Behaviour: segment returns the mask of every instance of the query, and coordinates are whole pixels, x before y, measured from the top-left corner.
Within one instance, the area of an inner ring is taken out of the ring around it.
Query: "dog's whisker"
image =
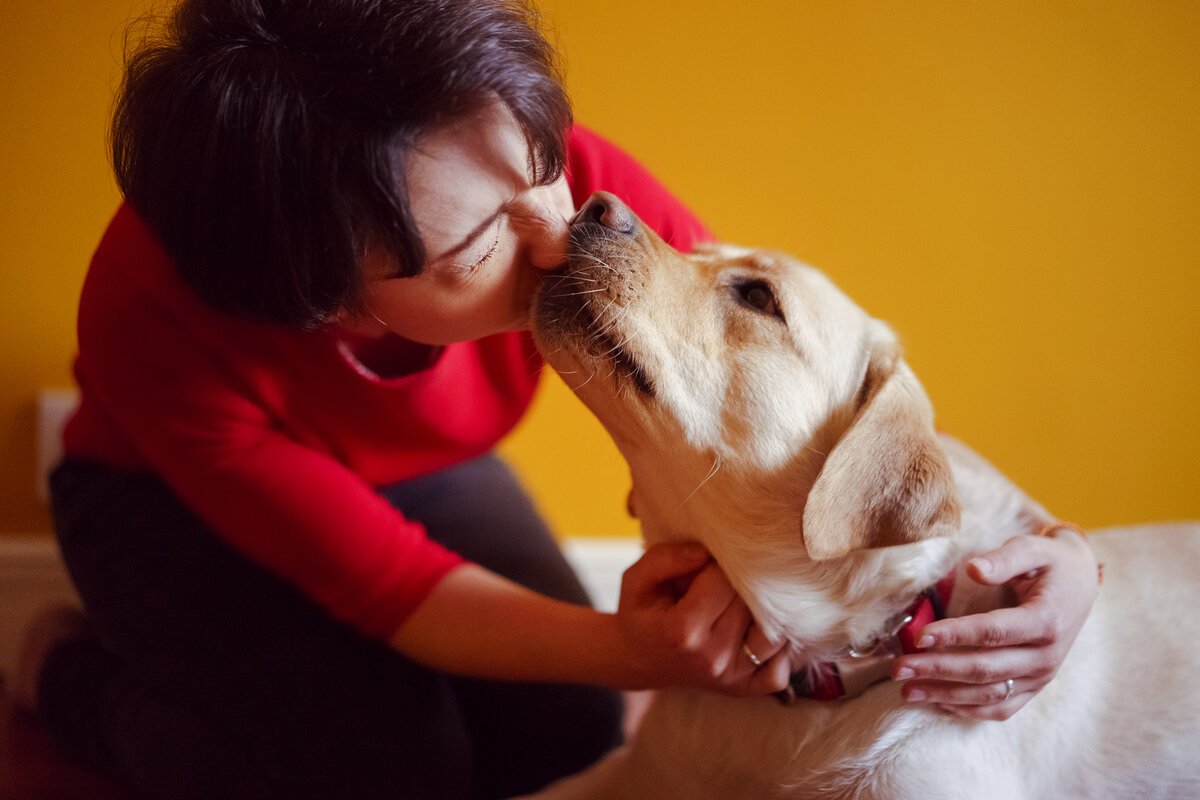
[[[558,272],[547,274],[544,279],[549,280],[562,281],[573,280],[595,282],[596,278],[575,272]]]
[[[617,314],[603,323],[598,331],[601,336],[607,336],[610,331],[625,318],[629,311],[629,306],[622,306]],[[612,302],[605,309],[602,315],[608,311],[612,306]]]
[[[618,273],[617,269],[602,259],[595,257],[590,258],[595,264],[597,266],[608,270],[614,273]]]
[[[616,270],[599,257],[589,253],[578,253],[576,257],[585,259],[597,266],[609,269],[615,272]]]
[[[592,371],[588,378],[578,385],[569,387],[574,392],[578,391],[588,384],[595,376],[595,372]],[[574,372],[569,374],[575,374]]]
[[[571,292],[567,292],[556,296],[563,297],[579,296],[587,294],[600,293],[608,290],[604,287],[599,288],[582,290]]]
[[[567,276],[559,276],[560,281],[569,281],[582,284],[586,283],[591,284],[595,284],[600,282],[597,278],[590,276],[574,273]]]
[[[539,355],[535,352],[529,354],[524,361],[523,366],[527,373],[531,376],[537,373],[541,369],[540,362],[536,367],[534,362],[539,360]]]
[[[686,498],[680,502],[679,507],[681,507],[694,497],[719,471],[722,464],[721,456],[717,453],[712,467],[706,476]]]
[[[640,338],[642,333],[639,326],[635,324],[633,330],[628,331],[625,337],[617,346],[618,348],[623,350],[633,343],[636,338]]]

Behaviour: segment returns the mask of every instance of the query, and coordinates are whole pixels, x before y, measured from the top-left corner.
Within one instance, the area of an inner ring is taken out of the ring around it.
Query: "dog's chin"
[[[583,257],[576,255],[565,265],[547,276],[535,297],[532,316],[535,342],[546,360],[573,387],[597,381],[611,385],[614,392],[624,395],[631,391],[641,398],[648,399],[655,396],[655,384],[648,369],[627,346],[628,336],[611,324],[605,324],[596,318],[591,292],[571,289],[578,267],[576,260]]]

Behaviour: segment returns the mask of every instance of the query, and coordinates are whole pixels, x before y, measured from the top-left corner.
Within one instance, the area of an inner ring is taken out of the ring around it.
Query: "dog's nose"
[[[592,194],[572,219],[571,225],[594,223],[621,234],[633,234],[637,229],[637,217],[618,197],[606,192],[599,191]]]

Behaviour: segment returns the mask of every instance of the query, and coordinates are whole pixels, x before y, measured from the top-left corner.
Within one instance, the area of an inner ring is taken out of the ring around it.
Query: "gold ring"
[[[742,644],[742,650],[756,668],[762,666],[762,661],[750,648],[748,644],[744,641]]]

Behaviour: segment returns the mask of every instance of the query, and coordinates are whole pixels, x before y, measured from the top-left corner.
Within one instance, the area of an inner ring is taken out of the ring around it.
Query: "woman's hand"
[[[906,699],[937,704],[947,711],[976,719],[1003,720],[1015,713],[1054,677],[1087,616],[1097,593],[1098,567],[1093,552],[1082,535],[1063,527],[1050,536],[1017,536],[995,550],[972,559],[967,566],[970,576],[979,582],[994,585],[1005,584],[1017,597],[1018,606],[929,624],[919,633],[918,644],[932,651],[901,657],[893,668],[893,678],[906,681],[902,691]]]
[[[768,694],[786,687],[791,669],[781,643],[771,643],[754,623],[749,610],[704,548],[694,544],[661,544],[650,548],[624,575],[617,618],[632,674],[630,679],[639,688],[685,685],[737,695]]]

